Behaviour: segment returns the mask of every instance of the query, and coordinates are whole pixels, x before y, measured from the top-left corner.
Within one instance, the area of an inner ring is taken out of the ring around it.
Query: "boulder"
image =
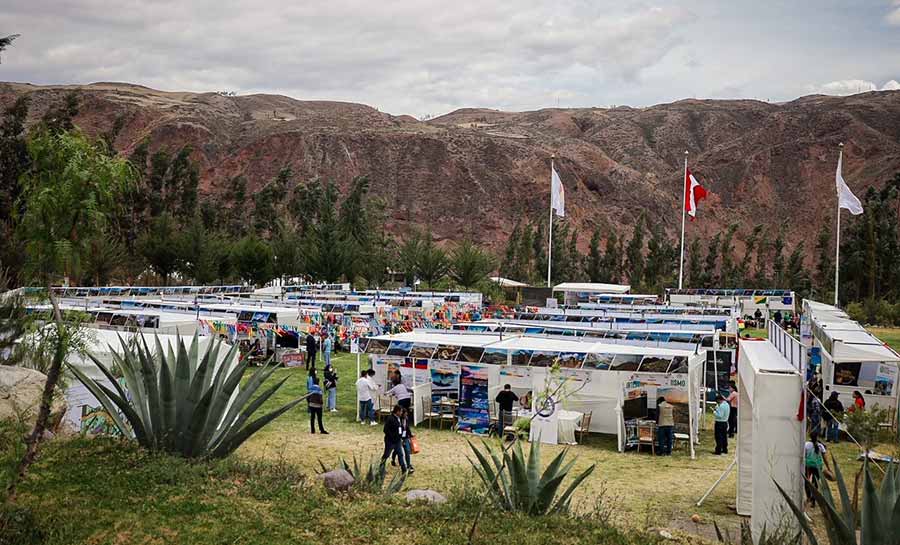
[[[326,489],[336,492],[346,491],[354,484],[355,480],[353,476],[347,471],[343,469],[337,469],[321,474],[320,476]]]
[[[424,502],[434,504],[442,504],[447,501],[446,497],[436,491],[425,489],[417,489],[415,490],[410,490],[406,496],[406,501],[410,503],[419,502]]]
[[[0,366],[0,420],[22,418],[29,427],[34,424],[40,407],[41,397],[46,379],[46,375],[32,369],[14,366]],[[66,402],[60,391],[57,395],[52,406],[52,414],[59,416],[65,412]],[[51,418],[52,422],[58,421],[58,418]]]

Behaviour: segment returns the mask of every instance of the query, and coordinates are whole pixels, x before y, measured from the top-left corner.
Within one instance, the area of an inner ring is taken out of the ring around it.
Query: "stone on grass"
[[[446,502],[448,500],[443,495],[435,491],[426,489],[419,489],[415,490],[410,490],[406,496],[406,501],[411,503],[416,502],[423,502],[435,504],[441,504]]]
[[[32,369],[14,366],[0,366],[0,420],[22,420],[28,428],[33,426],[37,416],[46,379],[46,375]],[[62,396],[57,396],[51,408],[51,414],[57,417],[65,412],[66,403]],[[59,419],[51,418],[51,421]]]
[[[353,476],[345,469],[337,469],[321,474],[320,476],[326,489],[336,492],[346,491],[354,484],[355,480]]]

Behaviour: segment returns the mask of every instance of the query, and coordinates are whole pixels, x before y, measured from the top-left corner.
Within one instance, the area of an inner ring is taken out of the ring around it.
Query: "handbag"
[[[411,450],[412,454],[417,454],[421,452],[421,448],[416,436],[410,438],[410,440]]]

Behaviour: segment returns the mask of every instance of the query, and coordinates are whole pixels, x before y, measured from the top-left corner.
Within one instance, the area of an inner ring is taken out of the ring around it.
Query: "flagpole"
[[[678,289],[681,290],[683,286],[684,247],[685,239],[686,202],[686,195],[687,165],[688,151],[685,149],[684,171],[682,179],[682,193],[683,197],[682,212],[681,237],[680,262],[679,267],[679,274]]]
[[[553,177],[555,154],[551,154],[551,192],[549,220],[549,229],[548,252],[547,283],[548,288],[552,287],[551,282],[552,247],[553,216]]]
[[[840,251],[840,221],[841,217],[840,196],[838,195],[836,228],[836,253],[835,268],[834,305],[835,307],[839,306],[839,275],[840,257],[839,259]],[[842,162],[842,157],[843,145],[842,141],[839,145],[839,166]]]

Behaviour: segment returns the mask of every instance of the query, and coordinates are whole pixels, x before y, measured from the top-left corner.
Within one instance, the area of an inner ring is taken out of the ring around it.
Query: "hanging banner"
[[[442,360],[430,360],[430,377],[432,384],[431,390],[433,403],[437,403],[443,398],[458,398],[459,394],[459,388],[460,366],[457,362]]]
[[[488,373],[486,367],[475,365],[460,365],[460,396],[458,414],[458,431],[482,435],[488,435],[490,424],[488,386]]]

